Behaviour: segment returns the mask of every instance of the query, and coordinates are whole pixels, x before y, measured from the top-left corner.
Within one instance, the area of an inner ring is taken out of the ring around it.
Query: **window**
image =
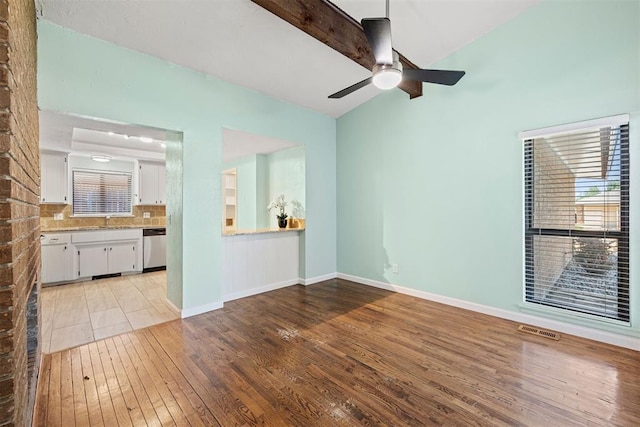
[[[128,173],[124,173],[101,171],[92,171],[74,170],[72,179],[73,191],[73,215],[113,215],[132,214],[132,174]]]
[[[627,322],[629,317],[629,131],[628,118],[625,123],[615,119],[612,124],[593,126],[567,131],[533,135],[524,138],[525,204],[525,301]]]

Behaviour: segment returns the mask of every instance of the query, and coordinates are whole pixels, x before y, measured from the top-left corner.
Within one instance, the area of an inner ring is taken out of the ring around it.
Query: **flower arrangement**
[[[283,221],[288,217],[287,213],[285,211],[285,207],[287,206],[287,202],[285,200],[285,196],[281,194],[272,200],[270,204],[269,204],[267,208],[270,212],[273,209],[279,209],[279,214],[277,216],[278,220]]]

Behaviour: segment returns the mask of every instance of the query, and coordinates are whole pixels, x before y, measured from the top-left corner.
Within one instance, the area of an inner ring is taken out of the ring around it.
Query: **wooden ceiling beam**
[[[282,19],[369,70],[375,65],[375,59],[371,51],[365,34],[360,24],[335,5],[327,0],[250,0]],[[411,99],[422,96],[422,82],[408,81],[403,80],[398,87],[410,95]],[[403,56],[399,54],[403,68],[419,68]]]

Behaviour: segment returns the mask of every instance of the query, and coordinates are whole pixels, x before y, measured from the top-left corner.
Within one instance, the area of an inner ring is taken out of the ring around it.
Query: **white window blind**
[[[629,315],[629,126],[625,125],[602,126],[525,140],[524,160],[525,164],[525,301],[628,322]]]
[[[74,170],[72,179],[73,189],[73,215],[107,215],[132,214],[132,174],[103,171],[90,171]]]

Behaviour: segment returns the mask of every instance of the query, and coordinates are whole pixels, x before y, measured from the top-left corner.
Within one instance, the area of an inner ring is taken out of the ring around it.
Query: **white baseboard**
[[[332,279],[334,279],[338,277],[338,273],[333,272],[335,273],[331,273],[306,279],[302,279],[302,278],[299,279],[299,283],[306,286],[321,282]]]
[[[341,273],[337,273],[338,278],[374,287],[404,294],[452,306],[517,322],[554,330],[560,332],[630,349],[640,351],[640,338],[615,333],[567,323],[530,314],[515,312],[453,298],[418,290]]]
[[[224,303],[221,301],[217,301],[211,303],[185,309],[181,310],[181,318],[186,318],[204,313],[222,308]]]
[[[239,292],[233,293],[227,295],[223,295],[223,301],[226,302],[246,297],[251,296],[270,291],[294,285],[299,284],[299,279],[291,279],[286,281],[285,281],[250,289]]]

